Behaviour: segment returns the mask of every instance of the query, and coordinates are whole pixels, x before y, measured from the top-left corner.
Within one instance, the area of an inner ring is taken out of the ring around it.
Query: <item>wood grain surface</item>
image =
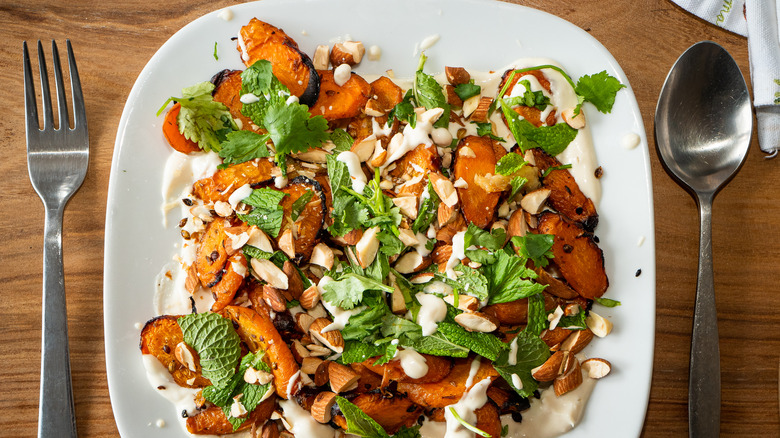
[[[127,96],[139,72],[157,49],[178,29],[207,11],[239,3],[231,0],[104,1],[92,0],[5,0],[0,5],[0,100],[5,108],[0,119],[0,174],[8,181],[0,191],[0,241],[7,247],[0,251],[0,378],[3,395],[0,400],[0,437],[30,437],[36,434],[40,360],[40,324],[43,209],[29,182],[26,165],[22,76],[22,41],[71,39],[75,48],[86,100],[91,146],[90,169],[83,187],[71,200],[65,213],[64,254],[72,368],[78,426],[81,437],[117,437],[105,375],[102,284],[104,226],[109,172],[117,126]],[[551,12],[588,31],[606,46],[624,69],[639,102],[651,147],[657,250],[657,321],[653,380],[643,437],[685,436],[687,432],[687,379],[698,248],[698,215],[693,199],[670,179],[660,165],[653,144],[653,115],[657,97],[670,66],[687,47],[700,40],[711,39],[728,49],[746,75],[749,71],[746,40],[702,21],[666,0],[521,0],[515,2]],[[780,179],[780,159],[767,160],[759,149],[754,135],[749,157],[741,172],[717,198],[714,205],[713,246],[722,368],[722,432],[724,436],[780,436],[778,413],[778,362],[780,354],[780,296],[777,285],[780,255],[780,194],[774,181]]]

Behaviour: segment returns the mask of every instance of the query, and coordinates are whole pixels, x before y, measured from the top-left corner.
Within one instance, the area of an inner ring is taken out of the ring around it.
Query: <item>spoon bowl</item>
[[[656,146],[662,163],[669,174],[694,197],[699,208],[700,218],[700,248],[696,298],[694,311],[689,379],[689,437],[719,437],[720,413],[720,361],[711,246],[711,211],[713,198],[735,175],[746,159],[752,132],[752,114],[749,93],[744,79],[736,63],[724,48],[713,42],[705,41],[693,45],[679,57],[667,77],[661,92],[655,115]]]

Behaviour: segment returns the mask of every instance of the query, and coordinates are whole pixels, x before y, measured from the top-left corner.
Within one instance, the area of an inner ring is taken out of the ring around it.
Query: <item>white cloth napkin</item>
[[[710,22],[740,35],[747,36],[751,70],[750,75],[753,88],[753,100],[757,117],[759,143],[761,150],[773,157],[780,151],[780,34],[779,30],[780,14],[780,0],[671,0],[692,13]]]

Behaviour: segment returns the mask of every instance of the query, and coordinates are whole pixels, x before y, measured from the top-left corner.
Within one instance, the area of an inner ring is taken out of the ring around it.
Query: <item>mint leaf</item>
[[[600,298],[596,297],[593,301],[603,306],[608,307],[613,307],[620,306],[621,302],[619,301],[607,298]]]
[[[577,314],[569,316],[565,316],[561,317],[558,323],[557,327],[560,327],[575,330],[583,330],[587,328],[586,321],[586,312],[581,309]]]
[[[540,90],[532,92],[530,82],[527,80],[521,80],[514,86],[521,85],[525,88],[524,94],[514,97],[506,98],[505,101],[510,106],[519,106],[534,107],[541,111],[543,111],[550,103],[550,99]]]
[[[508,347],[496,337],[487,333],[469,332],[459,325],[454,323],[446,322],[440,322],[438,325],[438,332],[442,334],[446,339],[453,343],[467,348],[479,355],[487,358],[493,361],[497,360],[502,351]]]
[[[390,123],[394,117],[400,121],[406,123],[414,129],[416,125],[417,115],[414,110],[415,106],[412,102],[414,98],[414,93],[412,89],[408,89],[401,102],[398,103],[388,114],[388,123]]]
[[[426,189],[428,196],[423,196],[421,205],[419,209],[417,218],[414,221],[411,228],[414,233],[416,233],[428,229],[431,224],[437,218],[440,199],[433,188],[432,184],[429,179]]]
[[[415,80],[413,84],[413,88],[414,97],[418,105],[424,107],[429,110],[435,108],[444,108],[444,113],[433,125],[437,127],[447,127],[449,122],[450,107],[446,100],[442,87],[434,77],[423,72],[423,67],[427,58],[424,53],[421,56],[419,65],[415,75]]]
[[[387,432],[374,420],[366,414],[358,407],[341,396],[336,396],[336,401],[338,406],[345,418],[347,425],[346,433],[355,435],[366,438],[389,438]]]
[[[352,273],[349,273],[342,276],[339,280],[335,280],[327,283],[323,286],[324,292],[321,297],[332,304],[347,310],[353,309],[362,301],[364,292],[370,290],[384,291],[388,293],[393,293],[393,288],[375,280]]]
[[[249,384],[243,380],[244,374],[249,367],[268,372],[272,370],[261,360],[265,353],[259,352],[258,354],[248,353],[242,359],[237,372],[225,386],[209,386],[203,389],[203,397],[208,401],[222,408],[224,414],[235,430],[245,422],[248,416],[239,418],[231,416],[231,407],[236,396],[241,395],[240,402],[248,412],[252,412],[259,405],[263,398],[271,388],[271,383],[261,385]]]
[[[510,200],[514,199],[517,194],[524,186],[527,182],[527,178],[516,176],[518,177],[513,177],[510,181],[510,185],[511,189],[509,197],[506,199]]]
[[[393,435],[393,438],[420,438],[421,436],[420,431],[421,425],[417,425],[410,428],[403,426]]]
[[[223,158],[223,164],[237,164],[252,160],[256,158],[263,158],[271,155],[266,145],[266,143],[270,137],[269,135],[261,135],[252,131],[242,130],[229,132],[226,136],[226,141],[221,143],[221,149],[218,155]]]
[[[532,396],[534,391],[538,388],[538,384],[531,375],[531,370],[536,367],[544,363],[550,357],[549,347],[538,337],[524,331],[519,333],[512,342],[517,346],[516,353],[510,362],[509,357],[512,350],[510,342],[510,348],[503,351],[494,363],[494,368],[521,397],[528,397]],[[515,374],[521,379],[522,385],[522,389],[514,385],[512,375]]]
[[[460,99],[464,101],[481,93],[481,87],[471,82],[467,83],[461,84],[454,86],[454,91]]]
[[[548,259],[555,258],[551,249],[554,243],[554,236],[547,234],[535,234],[529,233],[524,236],[516,236],[512,237],[512,241],[517,248],[519,255],[527,258],[533,261],[535,266],[540,267],[546,267],[549,263]]]
[[[578,131],[565,123],[561,123],[551,126],[546,126],[536,127],[525,119],[521,119],[519,115],[514,111],[501,99],[501,107],[509,128],[522,152],[535,147],[539,147],[550,155],[555,156],[561,153],[573,140],[576,136]]]
[[[272,189],[263,188],[253,190],[251,194],[241,202],[253,207],[253,210],[246,214],[237,213],[237,216],[243,221],[256,226],[274,238],[278,237],[282,225],[284,212],[282,206],[280,205],[281,201],[287,194]]]
[[[247,103],[243,104],[241,110],[242,114],[248,117],[258,126],[264,127],[263,122],[266,113],[271,106],[284,105],[290,96],[289,90],[272,74],[272,66],[270,62],[266,60],[259,60],[246,69],[241,73],[242,83],[241,95],[245,95],[249,94],[253,95],[257,98],[257,102]]]
[[[219,386],[228,382],[235,373],[235,368],[240,356],[240,340],[230,321],[214,313],[200,313],[180,317],[177,321],[182,330],[185,343],[193,348],[198,354],[203,376],[213,384]]]
[[[362,362],[370,358],[384,354],[386,350],[386,345],[379,345],[372,343],[365,343],[358,340],[345,340],[344,351],[340,359],[343,364]]]
[[[510,176],[516,172],[520,171],[522,167],[526,165],[527,163],[521,155],[514,152],[510,152],[502,157],[497,163],[495,169],[495,173],[503,175]]]
[[[403,345],[413,348],[420,353],[438,356],[445,356],[459,358],[466,358],[470,352],[469,348],[450,341],[444,336],[438,332],[430,336],[422,337],[408,343],[403,343]]]
[[[482,271],[489,282],[490,297],[489,304],[495,304],[514,301],[518,299],[525,298],[543,291],[545,286],[531,281],[537,276],[532,270],[525,267],[526,259],[511,254],[505,250],[500,250],[495,253],[497,259],[495,264],[485,266]]]
[[[502,248],[506,242],[506,234],[505,230],[498,228],[491,230],[490,232],[483,230],[475,225],[470,221],[464,237],[464,246],[467,248],[474,245],[492,250],[497,250]]]
[[[524,330],[538,337],[543,331],[549,327],[545,305],[544,294],[536,294],[528,297],[528,311],[527,324]]]
[[[593,75],[587,75],[583,76],[579,79],[575,88],[576,93],[584,98],[584,100],[592,103],[600,112],[605,113],[611,112],[618,91],[626,86],[622,84],[615,78],[609,75],[605,70],[601,72]]]
[[[354,143],[353,138],[344,130],[339,128],[333,130],[330,134],[330,139],[336,146],[332,152],[332,155],[337,156],[340,152],[349,151]]]

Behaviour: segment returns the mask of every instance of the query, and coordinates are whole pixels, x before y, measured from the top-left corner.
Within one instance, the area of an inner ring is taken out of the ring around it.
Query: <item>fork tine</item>
[[[58,49],[55,40],[52,40],[52,50],[53,64],[55,83],[55,88],[57,96],[57,101],[59,116],[59,120],[58,129],[69,129],[68,111],[68,107],[65,95],[65,91]]]
[[[53,125],[53,120],[52,105],[47,71],[45,57],[40,39],[38,42],[38,48],[39,70],[41,83],[42,107],[44,120],[43,127],[44,130],[51,128]]]
[[[33,80],[28,49],[26,41],[23,41],[23,62],[24,78],[25,102],[26,130],[28,134],[40,129],[38,119],[38,113],[35,92],[35,88]]]
[[[87,130],[87,121],[83,93],[76,63],[70,40],[68,38],[66,41],[68,56],[70,77],[71,81],[71,89],[73,101],[74,123],[73,129]]]

